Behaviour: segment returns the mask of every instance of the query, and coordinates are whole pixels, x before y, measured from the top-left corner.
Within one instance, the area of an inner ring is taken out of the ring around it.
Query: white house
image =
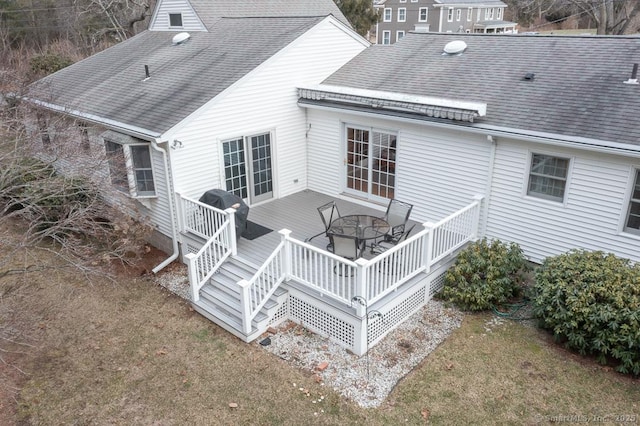
[[[352,31],[331,0],[280,2],[159,1],[148,31],[35,83],[30,98],[39,105],[89,123],[98,148],[111,154],[110,182],[138,201],[157,227],[157,243],[171,254],[158,270],[179,256],[188,264],[194,308],[245,341],[256,339],[270,325],[289,319],[332,338],[360,355],[425,303],[442,283],[443,275],[458,249],[481,235],[519,243],[532,262],[574,248],[603,249],[637,261],[640,238],[640,141],[637,69],[640,39],[619,37],[551,37],[410,33],[394,46],[372,46]],[[336,202],[341,214],[382,215],[393,197],[413,204],[410,220],[419,226],[406,240],[380,255],[351,260],[326,251],[326,236],[304,241],[325,230],[315,208],[329,201]],[[220,210],[197,201],[204,192],[217,187],[240,196],[250,207],[249,219],[277,231],[254,239],[236,238],[234,210]],[[117,157],[127,168],[114,168]]]

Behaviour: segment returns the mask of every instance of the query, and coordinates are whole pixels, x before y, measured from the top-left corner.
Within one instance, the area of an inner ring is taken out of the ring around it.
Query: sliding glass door
[[[394,197],[395,181],[396,149],[397,136],[392,133],[380,131],[372,128],[349,126],[345,126],[346,153],[345,162],[345,175],[346,179],[345,191],[368,199],[390,199]]]

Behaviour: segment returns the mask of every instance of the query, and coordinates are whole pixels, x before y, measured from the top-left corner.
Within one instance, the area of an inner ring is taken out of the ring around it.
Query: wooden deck
[[[272,229],[274,231],[253,240],[241,238],[238,243],[238,256],[256,265],[261,265],[281,241],[281,236],[277,231],[284,229],[292,230],[292,237],[302,241],[324,230],[324,226],[316,208],[334,199],[342,216],[353,214],[367,214],[377,216],[383,216],[387,206],[381,206],[376,209],[309,190],[305,190],[261,205],[251,208],[248,216],[249,220]],[[325,235],[320,235],[309,243],[320,248],[325,248],[329,242]]]

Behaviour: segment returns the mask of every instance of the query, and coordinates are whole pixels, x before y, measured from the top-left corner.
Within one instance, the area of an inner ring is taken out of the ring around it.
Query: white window
[[[399,0],[399,3],[406,3],[406,0]]]
[[[454,8],[449,8],[448,11],[447,21],[449,22],[453,22],[454,10]]]
[[[406,8],[398,8],[398,12],[397,16],[398,22],[405,22],[406,20]]]
[[[396,34],[396,41],[400,41],[405,35],[405,31],[399,30]]]
[[[529,175],[529,181],[527,191],[527,195],[554,201],[563,202],[564,200],[569,168],[570,159],[541,154],[537,154],[533,153],[531,157],[531,165]]]
[[[485,20],[489,20],[490,18],[489,19],[490,14],[490,10],[493,10],[489,8],[488,8],[486,9],[485,10]]]
[[[469,7],[467,11],[467,20],[468,22],[472,21],[473,12],[473,8],[471,7]]]
[[[416,3],[419,1],[417,0],[411,0],[411,3]]]
[[[478,23],[481,19],[482,11],[482,9],[478,9],[477,15],[477,19],[476,19]]]
[[[635,174],[634,183],[631,194],[629,204],[624,231],[640,235],[640,169],[635,169]]]
[[[502,8],[498,8],[496,14],[496,19],[498,20],[502,20],[503,18],[503,13],[504,9]]]
[[[169,27],[174,28],[182,28],[183,26],[182,14],[180,13],[169,13]]]
[[[456,21],[458,21],[458,23],[461,19],[461,9],[456,9]]]
[[[487,9],[486,10],[486,20],[494,20],[494,8],[489,8]]]
[[[421,22],[426,22],[428,19],[428,7],[421,7],[419,10],[419,17],[418,21]]]
[[[383,22],[391,22],[392,20],[392,9],[390,8],[384,8],[383,15]]]
[[[391,44],[391,32],[386,30],[384,32],[383,30],[382,40],[382,44],[386,45]]]
[[[153,170],[150,152],[148,144],[123,144],[105,139],[105,147],[111,182],[116,188],[135,197],[152,197],[156,196]]]

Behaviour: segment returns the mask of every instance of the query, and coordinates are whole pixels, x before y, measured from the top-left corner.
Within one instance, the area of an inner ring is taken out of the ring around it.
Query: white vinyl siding
[[[222,159],[221,142],[244,135],[256,135],[270,132],[273,152],[274,196],[278,198],[305,189],[307,184],[305,135],[315,130],[307,128],[304,109],[297,105],[298,98],[297,87],[318,84],[368,46],[365,41],[343,30],[343,26],[329,17],[300,37],[205,106],[193,117],[167,136],[170,140],[176,138],[183,142],[183,147],[171,151],[176,190],[197,198],[208,189],[224,187],[224,164]]]
[[[338,113],[309,108],[308,115],[313,131],[309,133],[309,189],[335,196],[344,192],[344,157],[341,144],[342,138],[341,128],[346,124],[363,127],[369,126],[381,129],[400,129],[397,138],[394,197],[414,204],[411,218],[418,221],[436,221],[470,203],[474,195],[484,194],[487,176],[489,149],[486,139],[478,136],[466,141],[461,139],[459,133],[372,117],[364,117],[344,112]]]
[[[182,31],[206,31],[205,27],[187,0],[159,0],[160,3],[156,10],[149,27],[151,31],[155,30],[160,31],[165,30]],[[182,26],[178,27],[171,26],[170,21],[170,15],[180,14],[182,19]]]
[[[544,201],[523,195],[523,187],[526,183],[530,153],[540,150],[527,144],[500,139],[496,155],[488,222],[486,233],[488,237],[517,242],[521,245],[529,259],[540,263],[546,256],[555,255],[577,248],[592,250],[604,250],[640,262],[639,241],[637,237],[622,233],[620,223],[625,220],[629,205],[630,165],[624,158],[594,153],[566,150],[557,150],[557,154],[565,158],[572,158],[570,188],[565,197],[565,204]]]

